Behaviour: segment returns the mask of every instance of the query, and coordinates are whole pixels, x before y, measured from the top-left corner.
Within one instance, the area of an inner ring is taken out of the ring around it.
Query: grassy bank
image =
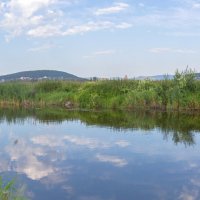
[[[37,106],[41,107],[46,106],[65,106],[69,108],[94,109],[119,109],[123,110],[128,109],[128,110],[137,109],[151,109],[174,110],[200,110],[200,81],[195,80],[193,72],[189,70],[179,73],[177,71],[173,80],[151,81],[153,80],[113,80],[107,81],[85,82],[78,82],[54,81],[32,82],[34,83],[26,82],[18,82],[0,83],[0,103],[1,107],[10,106],[16,106],[33,107]]]

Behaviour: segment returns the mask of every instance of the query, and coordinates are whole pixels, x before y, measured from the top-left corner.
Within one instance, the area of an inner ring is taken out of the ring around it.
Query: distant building
[[[125,74],[124,80],[128,80],[128,76],[126,75]]]
[[[28,77],[20,77],[19,80],[32,80],[32,78]]]

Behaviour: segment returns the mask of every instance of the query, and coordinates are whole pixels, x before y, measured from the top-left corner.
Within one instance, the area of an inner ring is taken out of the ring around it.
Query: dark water
[[[0,174],[5,179],[9,179],[15,177],[18,183],[25,186],[26,195],[31,199],[36,200],[63,200],[67,199],[80,200],[170,200],[178,199],[183,200],[195,200],[200,199],[200,115],[155,113],[145,112],[126,113],[118,112],[84,112],[66,111],[55,109],[57,110],[32,110],[28,111],[22,110],[0,110]]]

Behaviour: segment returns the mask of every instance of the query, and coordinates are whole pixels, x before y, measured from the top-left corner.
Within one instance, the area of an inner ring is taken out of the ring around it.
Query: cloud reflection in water
[[[4,160],[0,165],[0,171],[12,171],[16,172],[20,174],[25,174],[29,179],[34,180],[41,180],[46,183],[50,181],[53,183],[57,183],[62,182],[63,173],[61,168],[59,168],[59,162],[66,161],[67,159],[67,149],[70,143],[74,145],[91,149],[108,149],[114,146],[122,148],[126,148],[130,144],[126,141],[122,140],[118,140],[114,142],[103,141],[96,138],[79,137],[79,136],[56,134],[58,135],[46,134],[41,134],[29,138],[27,137],[15,139],[19,142],[13,144],[13,138],[8,139],[10,140],[9,145],[5,147],[4,154],[6,153],[8,160]],[[112,156],[99,154],[96,155],[96,152],[94,152],[94,156],[98,161],[111,163],[115,166],[120,167],[126,166],[128,162],[124,159],[116,156]],[[66,171],[69,173],[69,170]],[[44,180],[46,177],[46,181]]]

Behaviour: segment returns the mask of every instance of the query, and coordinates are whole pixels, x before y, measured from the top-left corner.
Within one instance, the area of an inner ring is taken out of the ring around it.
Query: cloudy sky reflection
[[[176,145],[171,141],[163,140],[162,136],[156,129],[148,132],[139,130],[122,132],[115,131],[105,128],[91,127],[87,127],[79,122],[64,122],[61,124],[54,124],[46,125],[35,122],[33,123],[29,120],[22,124],[8,124],[3,121],[0,132],[0,170],[1,174],[14,172],[20,176],[25,176],[24,180],[34,185],[37,184],[40,189],[35,186],[33,199],[41,199],[42,194],[41,189],[49,192],[49,199],[59,192],[60,198],[72,199],[121,199],[124,193],[127,193],[127,199],[131,199],[135,195],[141,199],[145,199],[147,195],[152,199],[169,199],[175,197],[182,200],[194,200],[199,199],[200,177],[200,171],[199,146],[200,138],[197,134],[195,147],[186,147],[182,144]]]

